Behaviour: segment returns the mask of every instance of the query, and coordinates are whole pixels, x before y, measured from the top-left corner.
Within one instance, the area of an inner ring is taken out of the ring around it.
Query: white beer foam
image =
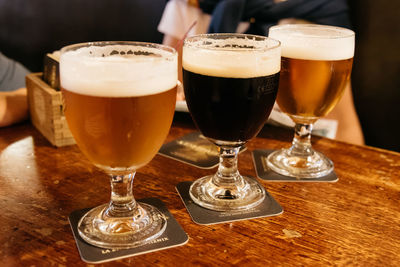
[[[80,48],[74,51],[68,51],[62,54],[60,58],[60,79],[61,87],[69,91],[81,94],[108,97],[126,97],[150,95],[166,91],[176,86],[177,82],[177,56],[162,50],[148,47],[126,46],[115,45],[106,47],[94,46]],[[156,54],[158,56],[131,55],[131,53],[136,51],[148,52]],[[124,55],[119,54],[102,57],[102,54],[109,55],[113,50],[130,52]]]
[[[208,39],[203,39],[196,42],[192,42],[189,46],[184,46],[182,64],[184,69],[199,74],[217,77],[234,78],[248,78],[266,76],[274,74],[280,71],[280,47],[272,48],[276,46],[277,42],[273,40],[260,41],[256,41],[249,39],[243,39],[231,38],[222,40]],[[248,45],[253,45],[257,49],[243,49],[238,48],[222,49],[221,47],[227,44]],[[204,49],[198,46],[205,41],[213,45]],[[219,48],[212,48],[217,44],[220,46]]]
[[[354,33],[350,30],[342,28],[327,26],[323,26],[323,28],[317,25],[299,25],[283,25],[281,26],[271,27],[269,33],[269,37],[276,39],[281,41],[282,57],[310,60],[342,60],[352,58],[354,55],[354,50],[355,42]]]

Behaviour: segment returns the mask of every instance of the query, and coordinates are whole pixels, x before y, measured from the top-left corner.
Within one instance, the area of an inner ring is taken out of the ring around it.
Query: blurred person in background
[[[267,36],[270,27],[277,24],[312,23],[351,28],[348,6],[346,0],[226,0],[170,0],[166,6],[158,28],[164,35],[163,43],[177,48],[179,55],[179,80],[182,81],[182,40],[186,34],[189,36],[204,33],[230,33],[235,32],[262,35]],[[336,120],[338,125],[335,139],[355,144],[364,145],[364,140],[362,130],[354,105],[350,81],[340,101],[326,118]],[[183,89],[177,95],[178,100],[184,100]]]
[[[27,71],[24,67],[33,72],[38,73],[44,70],[44,58],[46,54],[56,51],[69,44],[92,41],[116,40],[139,41],[161,43],[162,35],[156,29],[166,2],[165,0],[120,0],[116,1],[102,0],[60,0],[56,1],[48,0],[31,1],[27,0],[0,0],[0,50],[2,54],[0,58],[0,126],[7,126],[22,120],[27,116],[26,92],[25,88],[25,76]]]
[[[25,77],[29,72],[26,68],[19,63],[8,58],[0,52],[0,127],[5,127],[22,121],[28,118],[27,92],[25,85]]]

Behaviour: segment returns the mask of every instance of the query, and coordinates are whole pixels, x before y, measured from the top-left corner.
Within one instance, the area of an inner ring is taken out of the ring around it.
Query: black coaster
[[[212,143],[205,137],[199,132],[193,132],[175,140],[165,144],[162,146],[158,153],[166,157],[171,158],[176,160],[199,168],[206,169],[210,169],[216,167],[219,163],[219,154],[218,147]],[[244,151],[246,148],[242,146],[240,152]]]
[[[267,158],[270,153],[274,152],[274,150],[254,150],[252,153],[256,172],[258,177],[264,180],[280,182],[335,182],[339,180],[337,176],[334,171],[325,176],[317,178],[299,178],[286,176],[276,173],[268,168],[267,163]]]
[[[264,201],[258,206],[248,210],[234,211],[227,212],[215,211],[203,208],[193,202],[190,197],[189,192],[190,185],[194,182],[190,181],[185,181],[187,182],[182,182],[177,185],[176,189],[180,196],[183,202],[193,221],[198,224],[203,225],[207,225],[230,222],[235,221],[245,220],[257,218],[266,217],[282,214],[283,210],[279,203],[266,191],[266,196]]]
[[[138,201],[155,206],[158,210],[166,216],[167,220],[167,227],[165,231],[161,236],[147,244],[142,245],[134,248],[126,249],[107,249],[96,247],[85,242],[79,235],[77,228],[78,223],[80,219],[90,208],[75,211],[70,214],[69,220],[77,246],[79,252],[82,260],[89,263],[103,263],[109,261],[125,258],[156,251],[174,247],[186,244],[190,240],[188,236],[170,213],[161,200],[154,198],[145,198]]]

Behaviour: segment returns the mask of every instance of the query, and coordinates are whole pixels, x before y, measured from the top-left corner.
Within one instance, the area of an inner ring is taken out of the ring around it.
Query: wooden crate
[[[58,147],[74,144],[76,143],[69,129],[64,115],[63,108],[62,94],[49,86],[49,85],[42,80],[42,73],[33,73],[26,76],[26,83],[28,94],[28,101],[31,120],[33,125],[48,139],[50,143]]]

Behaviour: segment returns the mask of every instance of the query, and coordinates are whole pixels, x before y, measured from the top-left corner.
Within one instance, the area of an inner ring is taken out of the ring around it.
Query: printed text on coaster
[[[164,214],[167,219],[167,227],[164,233],[159,237],[146,244],[134,248],[124,249],[108,249],[96,247],[85,242],[79,235],[77,228],[78,223],[80,219],[90,208],[72,212],[69,217],[69,220],[77,246],[78,250],[83,261],[90,263],[100,263],[134,256],[183,245],[187,243],[189,239],[187,235],[178,223],[165,206],[162,201],[156,198],[148,198],[137,201],[155,206],[160,212]]]

